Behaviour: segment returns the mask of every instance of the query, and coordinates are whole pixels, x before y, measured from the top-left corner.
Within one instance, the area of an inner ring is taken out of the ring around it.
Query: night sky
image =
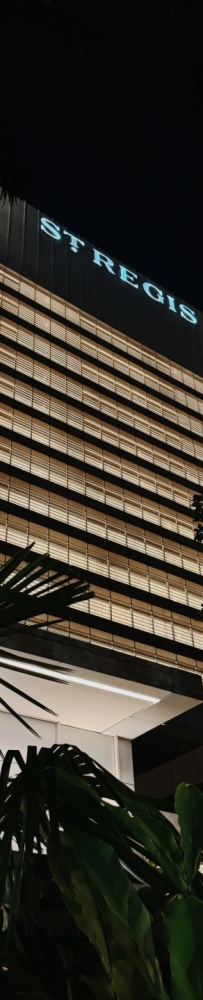
[[[45,3],[7,1],[2,5],[0,78],[1,88],[0,120],[3,140],[0,155],[0,179],[6,163],[19,194],[53,218],[167,288],[195,306],[203,307],[202,192],[203,188],[202,167],[203,28],[199,20],[199,5],[182,2],[159,4],[141,4],[141,10],[128,3],[84,2],[56,0],[57,16]]]

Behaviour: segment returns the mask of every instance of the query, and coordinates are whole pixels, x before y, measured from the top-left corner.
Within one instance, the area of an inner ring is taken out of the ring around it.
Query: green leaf
[[[143,856],[145,851],[133,836],[132,823],[132,816],[118,806],[114,808],[102,801],[96,787],[91,787],[85,778],[67,772],[68,764],[72,769],[69,752],[64,755],[65,768],[57,767],[56,777],[61,823],[66,832],[70,833],[72,828],[79,826],[83,831],[100,837],[113,846],[119,857],[127,867],[139,884],[140,882],[152,885],[157,892],[171,891],[171,884],[164,874],[156,869],[149,859]],[[54,762],[56,767],[58,760],[58,755],[56,750]],[[63,757],[59,756],[60,764]]]
[[[5,795],[7,798],[7,789],[9,778],[10,771],[13,760],[15,759],[18,766],[21,770],[24,770],[25,764],[20,751],[16,751],[8,750],[5,756],[1,767],[0,778],[0,815],[1,817],[1,812],[4,805]]]
[[[113,998],[112,977],[112,969],[111,960],[108,943],[105,938],[99,914],[97,901],[95,901],[92,889],[82,871],[79,867],[71,840],[60,835],[60,842],[56,853],[55,846],[50,838],[48,845],[48,862],[51,873],[60,889],[66,906],[69,911],[74,917],[78,927],[86,934],[94,947],[99,954],[106,977],[106,982],[109,983],[110,994]]]
[[[0,841],[0,908],[3,904],[4,898],[5,884],[8,872],[12,839],[15,834],[16,819],[19,809],[20,800],[21,798],[17,783],[16,784],[16,788],[13,795],[9,799],[4,822],[4,830],[2,839]]]
[[[48,861],[52,874],[60,888],[66,905],[74,916],[77,923],[97,950],[109,981],[112,985],[112,996],[116,996],[119,1000],[134,1000],[135,984],[138,997],[145,996],[162,998],[166,997],[157,960],[155,955],[149,914],[122,868],[113,849],[102,841],[75,831],[73,838],[62,836],[59,851],[54,855],[52,844],[48,844]],[[134,985],[132,979],[132,969],[134,969]],[[124,982],[122,971],[125,967]],[[138,982],[142,985],[138,991]],[[142,993],[145,985],[145,994]]]
[[[115,990],[114,995],[114,1000],[135,1000],[135,979],[133,966],[130,966],[128,961],[122,960],[118,962],[115,970],[114,983]],[[97,1000],[108,1000],[112,997],[112,993],[108,986],[108,984],[101,975],[96,976],[92,975],[82,975],[79,981],[87,983]],[[140,991],[136,987],[136,997],[141,999]],[[143,1000],[146,1000],[146,989],[143,995]]]
[[[181,830],[181,835],[180,842],[184,855],[185,867],[190,884],[192,884],[192,881],[198,869],[199,861],[203,845],[203,794],[194,786],[181,783],[176,790],[175,801],[175,806],[178,817]]]
[[[165,935],[167,947],[170,954],[170,959],[173,993],[173,1000],[202,1000],[203,994],[203,902],[192,896],[187,899],[180,898],[173,901],[169,906],[167,915],[165,918]]]
[[[103,809],[106,813],[105,823],[107,831],[110,818],[115,818],[117,831],[127,838],[132,847],[138,848],[139,843],[145,850],[146,856],[154,861],[156,865],[160,866],[180,892],[187,895],[188,887],[184,866],[184,858],[180,843],[180,836],[171,823],[164,817],[151,800],[143,798],[130,790],[125,785],[75,747],[66,752],[64,760],[64,770],[65,780],[67,780],[67,772],[75,773],[80,781],[83,780],[97,795],[103,803]],[[116,805],[111,805],[107,800],[113,800]],[[62,764],[62,756],[59,763]]]
[[[95,886],[97,890],[104,898],[113,916],[112,923],[120,941],[120,960],[122,955],[122,946],[131,960],[137,974],[144,979],[150,993],[157,997],[164,997],[165,993],[157,960],[155,954],[152,934],[151,921],[148,911],[122,868],[114,850],[103,842],[88,836],[85,837],[77,830],[74,839],[74,847],[79,863],[84,865],[88,877]]]
[[[24,807],[23,824],[21,838],[20,848],[19,848],[17,865],[12,890],[9,911],[9,915],[8,926],[6,934],[6,938],[5,957],[7,957],[10,951],[14,927],[14,923],[16,920],[20,900],[22,879],[24,864],[24,848],[25,840],[26,818],[26,812]]]

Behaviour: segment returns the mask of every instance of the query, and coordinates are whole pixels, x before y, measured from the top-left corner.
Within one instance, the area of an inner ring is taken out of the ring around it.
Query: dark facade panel
[[[48,220],[44,226],[45,232],[41,228],[43,216],[36,210],[19,201],[11,207],[7,204],[0,209],[0,256],[1,262],[12,269],[22,273],[29,279],[60,296],[109,325],[202,376],[203,372],[203,315],[197,310],[193,310],[177,298],[141,275],[103,254],[84,240],[80,242],[76,239],[76,247],[71,246],[71,237],[64,228]]]

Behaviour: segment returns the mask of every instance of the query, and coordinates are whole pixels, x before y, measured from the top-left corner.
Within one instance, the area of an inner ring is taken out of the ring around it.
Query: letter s
[[[183,304],[180,304],[180,314],[182,318],[193,324],[197,324],[198,321],[196,316],[194,310],[191,309]]]
[[[41,230],[56,240],[61,240],[60,227],[55,223],[51,221],[45,217],[41,217],[41,221],[40,226]]]

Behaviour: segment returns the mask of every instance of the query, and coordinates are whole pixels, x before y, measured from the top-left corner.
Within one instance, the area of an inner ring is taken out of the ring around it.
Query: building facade
[[[195,699],[201,699],[203,663],[203,626],[198,617],[203,597],[201,578],[203,558],[201,546],[195,545],[190,506],[193,493],[203,490],[203,324],[201,314],[55,223],[19,202],[16,207],[4,206],[0,212],[0,401],[1,423],[0,467],[0,561],[17,547],[34,541],[36,552],[49,552],[56,562],[82,570],[95,591],[90,602],[73,607],[71,620],[54,627],[55,658],[70,664],[124,679],[155,690]],[[120,722],[119,737],[126,733]]]

